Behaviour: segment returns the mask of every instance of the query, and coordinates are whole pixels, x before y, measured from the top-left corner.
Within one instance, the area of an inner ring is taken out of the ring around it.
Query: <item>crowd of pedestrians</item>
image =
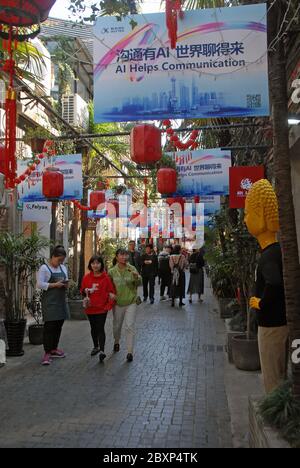
[[[178,245],[165,245],[163,251],[158,256],[151,244],[147,244],[143,253],[136,249],[135,241],[129,241],[128,250],[121,248],[116,251],[112,267],[105,272],[105,263],[102,257],[98,255],[92,256],[87,265],[88,273],[83,277],[80,290],[83,298],[83,304],[90,326],[93,345],[91,356],[99,355],[99,361],[103,362],[106,357],[105,350],[106,337],[105,332],[105,325],[108,311],[113,310],[113,325],[114,353],[120,352],[120,339],[123,326],[126,340],[126,358],[129,363],[133,360],[136,314],[138,305],[142,304],[142,299],[138,294],[138,287],[143,285],[143,302],[149,300],[152,305],[155,300],[155,282],[157,277],[160,284],[160,301],[171,300],[171,306],[175,308],[175,301],[179,298],[179,307],[185,306],[184,300],[186,291],[186,270],[190,271],[190,278],[187,291],[191,304],[193,294],[197,294],[200,302],[203,293],[204,283],[204,262],[203,251],[194,248],[191,256]],[[44,349],[45,353],[42,361],[42,365],[50,365],[54,358],[65,358],[65,353],[58,347],[61,333],[64,322],[68,317],[67,291],[68,285],[68,274],[64,263],[66,256],[66,252],[63,246],[59,245],[53,248],[49,261],[41,266],[37,276],[37,287],[42,290],[42,309],[44,321]]]

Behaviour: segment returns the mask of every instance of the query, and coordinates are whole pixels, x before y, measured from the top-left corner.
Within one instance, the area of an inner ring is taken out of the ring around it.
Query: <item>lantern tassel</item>
[[[17,117],[16,106],[16,95],[14,90],[10,87],[7,92],[5,104],[6,119],[5,140],[5,168],[6,184],[6,188],[13,188],[16,175],[16,161],[15,157],[16,145],[16,123]]]
[[[148,181],[146,177],[144,180],[145,189],[144,190],[144,204],[147,209],[148,206],[148,196],[147,187]]]

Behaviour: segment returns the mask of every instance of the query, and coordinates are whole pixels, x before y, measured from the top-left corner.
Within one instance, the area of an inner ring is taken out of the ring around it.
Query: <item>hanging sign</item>
[[[61,155],[43,159],[36,167],[35,171],[21,183],[18,186],[18,193],[20,201],[25,202],[47,201],[42,191],[42,173],[52,166],[58,169],[64,175],[64,194],[58,199],[63,200],[81,200],[83,196],[82,167],[82,154],[70,154],[68,155]],[[18,176],[24,173],[28,167],[28,160],[19,160],[17,171]]]
[[[25,202],[23,205],[22,218],[23,222],[32,222],[49,223],[50,225],[52,212],[51,213],[52,203],[50,202],[40,202],[36,203]]]
[[[269,105],[267,51],[267,20],[266,3],[236,7],[185,11],[184,16],[178,23],[177,48],[172,49],[167,30],[165,14],[131,15],[121,19],[114,17],[101,17],[97,19],[94,30],[94,105],[96,122],[152,120],[190,118],[237,117],[264,116],[269,115]]]
[[[230,208],[245,208],[245,200],[248,192],[252,185],[257,181],[264,178],[264,166],[243,166],[241,167],[231,167],[229,170],[230,196],[229,199],[230,204]]]
[[[193,197],[199,195],[229,195],[229,168],[231,165],[231,151],[223,151],[220,149],[209,149],[207,150],[200,150],[172,153],[167,153],[175,160],[178,176],[178,180],[176,196],[187,197]]]

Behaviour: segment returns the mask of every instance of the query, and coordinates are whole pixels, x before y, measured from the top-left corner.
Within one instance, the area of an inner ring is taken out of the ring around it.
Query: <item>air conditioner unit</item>
[[[88,124],[88,106],[86,102],[77,94],[73,94],[69,95],[62,95],[62,117],[71,125],[76,127],[87,128]]]

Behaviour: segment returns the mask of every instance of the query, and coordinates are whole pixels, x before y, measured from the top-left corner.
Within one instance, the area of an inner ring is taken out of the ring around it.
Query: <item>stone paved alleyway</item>
[[[183,308],[172,309],[169,302],[141,305],[138,314],[136,347],[133,363],[125,362],[126,351],[122,340],[120,353],[112,354],[111,315],[108,320],[107,358],[104,364],[100,365],[97,357],[90,358],[91,342],[88,321],[67,322],[64,327],[61,344],[67,354],[67,359],[57,360],[49,367],[40,366],[42,348],[25,344],[25,355],[21,358],[9,358],[6,366],[0,370],[0,447],[145,447],[150,448],[199,447],[231,447],[230,421],[224,385],[224,326],[213,307],[210,289],[206,288],[204,304],[188,304]]]

